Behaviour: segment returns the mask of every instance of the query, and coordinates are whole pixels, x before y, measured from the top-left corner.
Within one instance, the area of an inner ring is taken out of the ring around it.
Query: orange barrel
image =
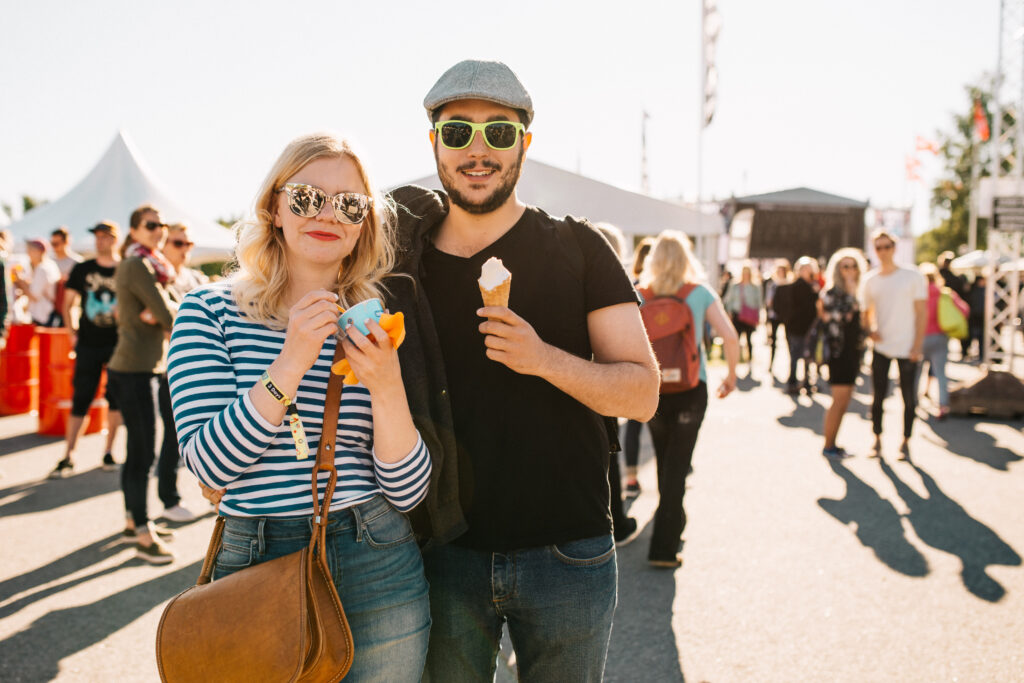
[[[38,328],[40,368],[39,383],[39,425],[37,433],[44,435],[64,436],[68,418],[71,409],[72,385],[74,370],[71,335],[65,328]]]
[[[99,432],[106,428],[109,405],[105,397],[106,384],[107,380],[105,367],[101,373],[100,381],[94,399],[90,405],[90,409],[87,416],[85,434],[91,434]]]
[[[6,346],[0,352],[0,415],[9,415],[26,413],[38,410],[39,392],[39,349],[35,326],[30,324],[13,324],[9,329]]]

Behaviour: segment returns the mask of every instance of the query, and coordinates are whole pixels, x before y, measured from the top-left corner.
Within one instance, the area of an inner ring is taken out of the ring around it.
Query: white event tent
[[[23,252],[25,238],[37,237],[48,241],[51,231],[62,225],[67,227],[73,238],[73,246],[77,251],[91,252],[93,241],[88,229],[103,220],[112,220],[122,228],[122,236],[127,235],[129,217],[137,206],[148,203],[159,209],[164,220],[171,223],[181,222],[188,225],[190,238],[197,244],[192,255],[192,262],[226,260],[233,253],[235,242],[233,233],[215,222],[198,217],[178,205],[154,178],[124,130],[118,133],[101,159],[81,181],[60,198],[34,208],[8,227],[15,239],[15,249]]]
[[[718,213],[702,214],[691,208],[632,192],[528,158],[524,161],[521,179],[517,187],[518,198],[523,202],[541,208],[553,216],[571,215],[584,217],[594,222],[607,222],[616,226],[628,236],[643,235],[655,236],[663,230],[670,229],[684,232],[693,240],[698,257],[709,272],[715,272],[719,236],[724,234],[724,220]],[[436,173],[406,182],[437,190],[442,187],[438,177]]]

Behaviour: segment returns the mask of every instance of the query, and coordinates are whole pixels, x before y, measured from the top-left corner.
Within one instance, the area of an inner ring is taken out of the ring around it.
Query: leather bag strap
[[[327,523],[327,514],[337,481],[337,474],[334,460],[337,425],[343,381],[341,376],[331,372],[329,376],[321,437],[312,474],[312,498],[314,527],[309,549],[312,554],[318,545],[323,548]],[[224,517],[218,515],[197,583],[201,585],[210,583],[216,558],[220,549],[225,523]],[[323,500],[320,501],[318,486],[318,475],[320,471],[326,471],[330,473]],[[342,346],[339,340],[336,345],[332,366],[344,357]],[[320,552],[319,562],[326,568],[326,558]]]
[[[315,553],[317,545],[324,547],[328,513],[336,484],[337,474],[335,463],[335,448],[338,416],[343,385],[343,377],[332,372],[329,376],[321,436],[312,475],[313,532],[309,548],[311,554]],[[318,487],[318,474],[323,471],[330,472],[322,502],[320,499]],[[344,357],[342,345],[338,340],[332,362],[332,366]],[[326,562],[321,552],[320,559],[326,568]]]
[[[196,585],[203,585],[210,582],[216,557],[220,547],[225,523],[224,517],[218,516],[216,519],[214,529],[202,567],[201,572]]]

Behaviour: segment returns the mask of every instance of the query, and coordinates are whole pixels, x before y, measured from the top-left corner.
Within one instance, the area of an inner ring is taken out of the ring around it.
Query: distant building
[[[787,258],[792,262],[804,254],[826,260],[836,249],[849,246],[863,249],[865,242],[865,214],[869,203],[801,187],[792,189],[743,197],[735,197],[723,202],[723,210],[728,226],[729,239],[727,260]]]

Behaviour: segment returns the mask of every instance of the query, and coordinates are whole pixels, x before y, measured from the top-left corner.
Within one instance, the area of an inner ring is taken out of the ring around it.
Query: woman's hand
[[[156,325],[157,321],[155,317],[151,311],[147,308],[139,312],[139,317],[142,322],[148,324],[152,325]]]
[[[277,374],[271,373],[275,380],[290,385],[293,390],[303,376],[315,363],[326,339],[335,333],[339,313],[337,305],[338,298],[336,294],[323,289],[310,292],[303,297],[290,309],[285,341],[280,355],[272,366]]]
[[[203,497],[209,501],[214,507],[215,512],[219,511],[219,504],[226,490],[227,489],[222,489],[218,490],[210,488],[200,482],[199,484]]]
[[[719,399],[724,398],[734,391],[736,387],[737,379],[735,372],[729,372],[726,378],[722,381],[717,390],[716,395]]]
[[[360,382],[370,391],[371,395],[380,395],[394,389],[403,388],[400,366],[397,351],[394,347],[390,338],[375,320],[369,319],[365,323],[372,336],[363,335],[355,326],[350,325],[346,330],[346,337],[342,342],[346,357]]]

